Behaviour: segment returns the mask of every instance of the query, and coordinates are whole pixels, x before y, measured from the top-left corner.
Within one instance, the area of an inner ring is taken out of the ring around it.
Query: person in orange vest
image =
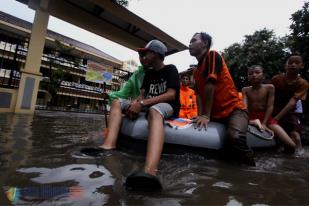
[[[232,156],[251,166],[255,166],[254,155],[253,150],[248,146],[246,137],[248,121],[248,115],[246,111],[246,107],[239,97],[236,87],[223,57],[216,51],[210,50],[212,43],[212,37],[205,32],[199,32],[194,34],[190,41],[189,48],[190,55],[195,57],[198,62],[197,68],[193,70],[193,74],[197,90],[196,90],[201,103],[199,106],[199,115],[196,119],[196,127],[200,129],[207,129],[208,125],[210,121],[216,121],[222,123],[226,126],[226,152],[228,152],[228,157]]]
[[[238,95],[241,100],[242,102],[243,100],[243,96],[242,92],[238,92]]]
[[[193,89],[189,88],[189,78],[188,74],[182,74],[181,77],[180,99],[180,103],[181,105],[179,113],[179,117],[182,118],[187,118],[189,119],[197,116],[197,104],[195,92]]]

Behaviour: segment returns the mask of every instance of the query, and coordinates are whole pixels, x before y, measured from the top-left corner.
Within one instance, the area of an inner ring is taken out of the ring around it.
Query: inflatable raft
[[[187,119],[178,118],[173,120],[166,121],[164,126],[165,136],[164,143],[204,148],[218,150],[222,148],[225,140],[225,132],[226,130],[224,125],[220,123],[214,122],[210,122],[206,131],[202,130],[194,129],[194,125],[191,120]],[[141,113],[136,121],[132,121],[125,117],[122,124],[120,133],[123,138],[129,138],[141,140],[147,140],[148,132],[148,123],[145,114]],[[261,132],[253,126],[249,125],[247,135],[247,142],[250,147],[255,148],[263,148],[272,147],[276,145],[275,141],[271,134],[267,132]]]

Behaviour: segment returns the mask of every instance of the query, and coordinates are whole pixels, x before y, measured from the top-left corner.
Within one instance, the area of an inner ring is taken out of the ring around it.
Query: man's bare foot
[[[305,152],[303,148],[304,147],[300,147],[296,148],[295,152],[295,156],[302,156]]]
[[[84,148],[80,150],[81,153],[86,155],[89,156],[94,156],[92,157],[100,156],[104,154],[111,154],[112,151],[115,151],[115,148],[110,149],[106,149],[101,147],[94,147],[92,148]]]
[[[156,174],[158,170],[155,168],[151,168],[147,166],[144,167],[144,172],[148,174],[156,176]]]
[[[107,146],[102,145],[98,147],[104,150],[114,150],[117,148],[108,146]]]

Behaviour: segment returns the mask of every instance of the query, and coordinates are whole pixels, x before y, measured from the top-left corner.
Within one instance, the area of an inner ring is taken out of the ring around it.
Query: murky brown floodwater
[[[305,146],[305,154],[299,157],[273,152],[257,152],[257,167],[249,167],[242,165],[232,164],[219,159],[183,150],[174,154],[164,154],[161,161],[159,176],[163,184],[164,190],[159,193],[136,193],[126,191],[123,185],[126,176],[134,170],[143,166],[144,158],[143,154],[122,149],[111,155],[104,156],[98,159],[82,156],[78,152],[80,148],[88,146],[98,145],[102,143],[102,129],[104,125],[104,116],[84,114],[41,112],[33,116],[24,115],[0,114],[0,205],[116,205],[256,205],[309,205],[309,147]]]

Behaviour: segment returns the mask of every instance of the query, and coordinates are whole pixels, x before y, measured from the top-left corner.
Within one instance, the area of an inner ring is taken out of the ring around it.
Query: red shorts
[[[259,119],[261,122],[262,124],[262,120],[263,122],[265,116],[265,112],[250,112],[249,117],[250,120]],[[274,119],[270,116],[267,122],[267,125],[278,124],[278,121]]]

